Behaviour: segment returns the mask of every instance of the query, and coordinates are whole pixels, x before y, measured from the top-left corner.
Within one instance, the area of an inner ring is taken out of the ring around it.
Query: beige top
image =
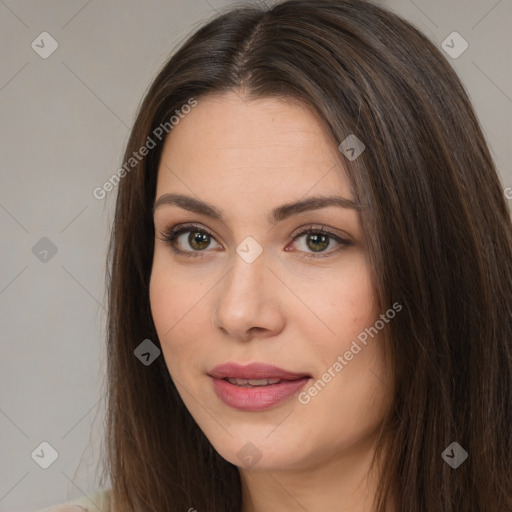
[[[104,512],[111,512],[111,499],[110,489],[97,492],[91,495],[85,495],[78,499],[38,511],[41,512],[98,512],[98,509]]]

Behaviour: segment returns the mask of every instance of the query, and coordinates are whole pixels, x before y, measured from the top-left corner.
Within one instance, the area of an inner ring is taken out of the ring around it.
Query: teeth
[[[264,386],[278,383],[282,380],[278,378],[270,379],[247,379],[230,378],[226,379],[232,384],[242,387],[253,387]]]

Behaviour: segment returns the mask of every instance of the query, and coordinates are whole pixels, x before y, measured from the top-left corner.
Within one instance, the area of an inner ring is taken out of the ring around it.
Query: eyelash
[[[181,224],[172,226],[161,232],[159,239],[168,244],[175,253],[186,257],[197,258],[202,258],[207,250],[197,251],[185,251],[178,248],[176,244],[177,238],[184,233],[191,232],[198,232],[209,236],[215,240],[213,233],[209,230],[196,224]],[[354,245],[352,241],[343,238],[333,233],[328,231],[322,226],[319,228],[311,225],[290,237],[290,241],[295,241],[305,235],[310,234],[323,234],[333,239],[341,245],[336,249],[316,254],[312,253],[305,253],[304,258],[318,258],[327,257],[346,247]]]

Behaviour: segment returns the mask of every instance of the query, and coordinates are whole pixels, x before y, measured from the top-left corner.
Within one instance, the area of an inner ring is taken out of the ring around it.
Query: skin
[[[240,91],[200,98],[196,107],[174,127],[165,144],[158,172],[156,199],[166,193],[180,193],[207,201],[223,213],[222,221],[172,205],[161,204],[154,213],[155,235],[154,258],[150,283],[151,310],[167,367],[187,408],[219,454],[240,468],[243,496],[243,512],[284,511],[371,511],[376,479],[367,477],[378,429],[390,404],[390,378],[385,361],[380,332],[305,406],[295,397],[264,411],[239,411],[224,404],[215,394],[208,372],[216,365],[230,360],[238,363],[265,362],[291,371],[309,373],[316,383],[365,328],[372,326],[383,312],[377,309],[361,224],[357,210],[333,206],[299,213],[272,225],[267,218],[273,208],[314,195],[339,195],[348,199],[354,199],[339,150],[311,109],[291,99],[269,99],[248,100]],[[201,259],[175,254],[161,235],[168,227],[193,221],[214,234],[206,241],[207,249],[201,251],[189,243],[188,232],[179,237],[177,244],[183,250],[203,254]],[[330,237],[329,246],[317,253],[307,234],[292,242],[290,236],[309,226],[322,227],[353,242],[345,247]],[[236,247],[249,235],[263,247],[263,253],[249,265],[236,253]],[[254,465],[247,468],[236,454],[248,441],[255,445],[262,458]],[[307,257],[324,253],[325,257]]]

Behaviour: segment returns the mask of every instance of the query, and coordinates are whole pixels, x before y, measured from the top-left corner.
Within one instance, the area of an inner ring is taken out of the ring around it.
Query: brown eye
[[[299,252],[304,253],[304,257],[310,257],[315,258],[333,255],[341,250],[355,244],[350,240],[346,239],[327,230],[324,226],[318,227],[312,225],[291,237]]]
[[[206,248],[221,248],[211,232],[205,228],[194,225],[177,225],[179,226],[168,227],[165,231],[160,233],[160,239],[169,244],[174,252],[180,255],[194,257],[202,257],[207,253]],[[217,243],[212,247],[212,242]]]
[[[308,234],[306,238],[306,242],[307,246],[315,252],[320,252],[326,249],[329,245],[329,237],[323,234]]]
[[[210,235],[206,233],[199,231],[190,231],[188,238],[188,242],[191,248],[195,250],[204,250],[209,246],[210,242]]]

